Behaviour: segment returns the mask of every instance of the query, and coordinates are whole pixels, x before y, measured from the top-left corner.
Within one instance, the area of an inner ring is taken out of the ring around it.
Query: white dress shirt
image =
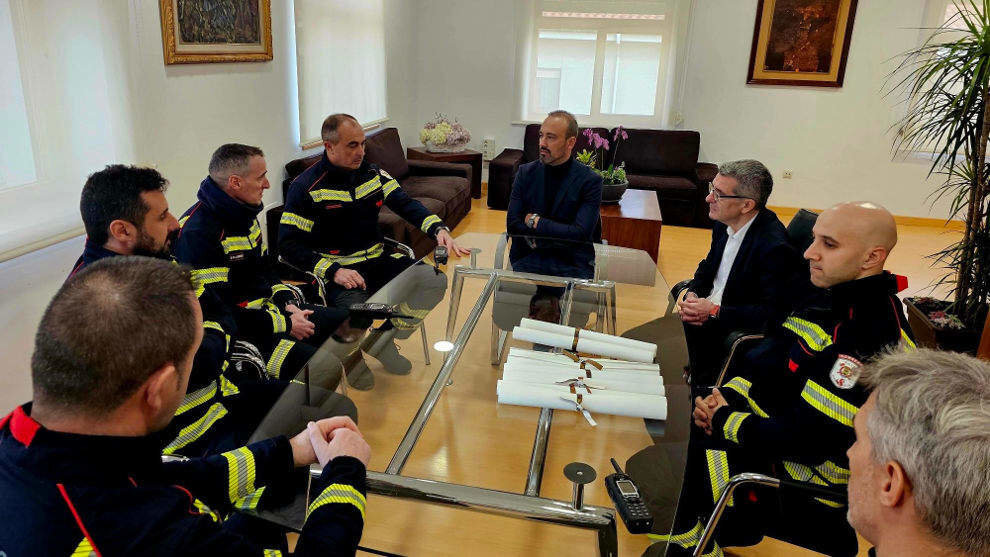
[[[720,305],[726,284],[735,259],[742,243],[749,228],[756,219],[752,218],[737,231],[733,231],[731,227],[727,227],[727,232],[728,236],[718,270],[713,283],[713,288],[707,299],[714,304]]]

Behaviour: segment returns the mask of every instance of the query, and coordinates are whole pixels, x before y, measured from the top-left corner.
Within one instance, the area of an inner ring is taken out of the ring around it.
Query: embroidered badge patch
[[[840,354],[837,358],[830,372],[830,379],[835,386],[841,389],[851,389],[856,383],[859,377],[862,363],[856,359],[848,355]]]

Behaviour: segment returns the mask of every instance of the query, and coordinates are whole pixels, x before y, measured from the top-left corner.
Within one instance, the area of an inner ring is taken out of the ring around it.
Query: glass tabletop
[[[688,362],[683,327],[670,310],[669,287],[649,255],[642,251],[600,244],[468,232],[455,240],[474,252],[437,269],[429,258],[407,269],[368,301],[394,305],[404,317],[391,320],[391,331],[349,346],[329,341],[309,365],[307,397],[312,405],[324,404],[326,391],[336,391],[328,406],[356,415],[359,427],[372,448],[370,483],[384,482],[378,492],[403,496],[387,479],[398,476],[438,483],[416,484],[419,490],[450,484],[534,497],[534,501],[571,502],[575,487],[561,472],[570,462],[583,462],[597,470],[597,479],[584,488],[584,505],[612,509],[603,479],[613,471],[608,458],[615,458],[636,481],[655,521],[654,533],[669,533],[683,474],[690,414],[689,394],[681,374]],[[578,411],[499,404],[496,390],[507,357],[561,352],[515,338],[511,331],[531,317],[656,344],[667,404],[667,420],[594,413],[595,427]],[[515,520],[378,496],[370,501],[363,545],[403,553],[443,552],[459,542],[476,544],[471,554],[598,554],[593,535],[557,525]],[[641,554],[651,545],[646,535],[631,535],[618,523],[620,555]],[[411,371],[395,365],[393,352],[377,349],[390,342],[411,365]],[[345,362],[349,380],[342,383],[332,371],[334,359]],[[291,402],[272,412],[298,412]],[[363,347],[363,365],[354,361],[357,346]],[[526,515],[464,505],[495,514]]]

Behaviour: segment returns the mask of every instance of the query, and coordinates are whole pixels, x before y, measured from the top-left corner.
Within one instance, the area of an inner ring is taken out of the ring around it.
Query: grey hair
[[[360,125],[356,118],[348,114],[339,113],[329,115],[324,121],[321,128],[321,137],[324,142],[336,143],[339,138],[338,129],[341,124],[347,121]]]
[[[765,207],[773,189],[773,178],[769,170],[760,161],[749,159],[724,162],[718,167],[718,174],[735,179],[738,183],[735,194],[753,199],[759,208]]]
[[[876,407],[869,415],[866,426],[872,445],[873,457],[877,463],[896,461],[901,465],[912,485],[915,506],[924,523],[941,543],[973,555],[990,555],[990,407],[990,363],[963,354],[922,349],[913,352],[891,353],[865,367],[862,373],[862,382],[875,390]]]
[[[209,174],[213,181],[222,188],[226,188],[230,175],[243,175],[247,172],[251,158],[255,156],[264,156],[263,152],[259,147],[235,143],[221,145],[213,154],[209,166]]]

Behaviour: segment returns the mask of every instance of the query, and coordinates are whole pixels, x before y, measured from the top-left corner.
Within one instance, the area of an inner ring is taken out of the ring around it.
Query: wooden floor
[[[443,393],[403,475],[522,492],[537,411],[521,413],[516,430],[511,412],[495,407],[493,386],[499,371],[486,363],[489,331],[475,331],[457,371],[454,389]],[[590,532],[376,496],[370,496],[362,546],[408,555],[596,555],[594,534]],[[383,471],[441,364],[436,359],[427,367],[417,335],[399,345],[415,367],[409,376],[388,376],[373,362],[369,362],[376,376],[376,389],[363,393],[350,391],[361,412],[361,426],[375,450],[369,468]],[[559,412],[555,417],[542,492],[544,496],[567,500],[570,496],[569,484],[558,471],[570,460],[602,463],[612,454],[632,451],[650,442],[638,419],[638,427],[620,428],[619,439],[605,443],[582,443],[581,438],[568,432],[581,426],[578,414]],[[925,226],[906,226],[899,229],[900,241],[887,268],[910,277],[910,293],[921,291],[938,276],[923,257],[950,242],[955,237]],[[658,267],[669,284],[690,276],[709,248],[710,230],[663,226]],[[454,237],[472,233],[499,233],[505,230],[505,211],[488,210],[483,199],[474,201],[471,212],[454,232]],[[755,547],[725,551],[729,555],[762,556],[807,555],[814,554],[776,540],[767,540]],[[620,523],[620,555],[640,555],[650,543],[644,536],[631,536]],[[442,338],[447,306],[446,298],[426,320],[431,343]],[[592,505],[609,505],[602,481],[596,481],[585,498]],[[645,301],[635,317],[644,321],[664,300]],[[467,284],[461,308],[467,307],[480,288]],[[598,465],[600,478],[609,472]],[[780,215],[785,223],[792,215]]]

